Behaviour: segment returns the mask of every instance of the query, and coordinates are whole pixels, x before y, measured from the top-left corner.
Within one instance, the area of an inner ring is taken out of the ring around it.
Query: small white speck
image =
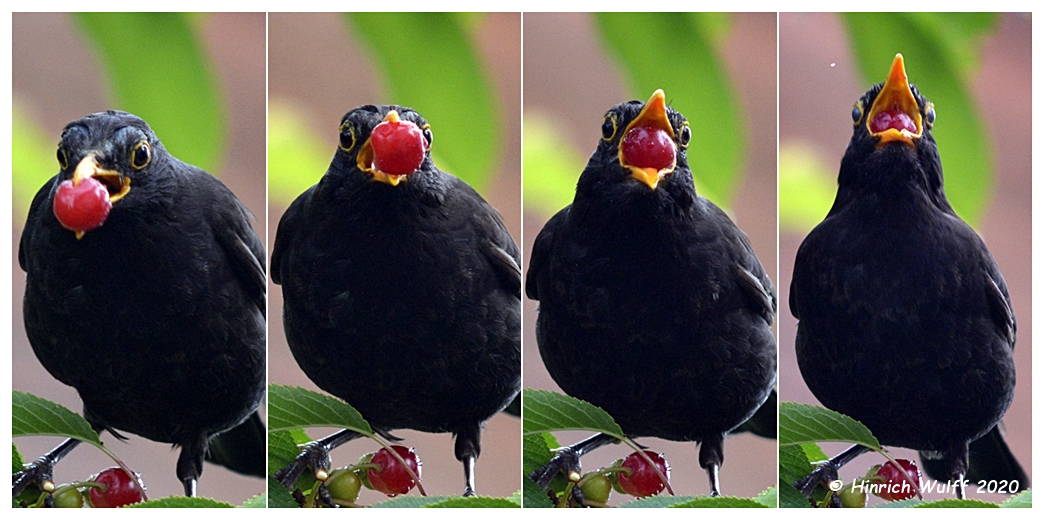
[[[836,63],[833,63],[833,61],[830,65],[831,68],[835,67]]]

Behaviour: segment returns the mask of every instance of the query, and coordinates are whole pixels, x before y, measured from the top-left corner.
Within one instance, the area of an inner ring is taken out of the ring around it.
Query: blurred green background
[[[551,215],[572,201],[576,181],[600,139],[600,125],[607,109],[630,99],[647,100],[656,88],[664,88],[668,103],[688,118],[694,134],[688,155],[698,192],[727,210],[738,226],[747,233],[768,274],[776,280],[776,17],[774,13],[711,14],[525,14],[524,19],[524,175],[525,263],[534,238]],[[776,442],[740,433],[726,440],[726,461],[721,471],[721,489],[726,495],[751,497],[776,483]],[[708,494],[706,474],[698,467],[695,445],[642,437],[639,442],[665,454],[672,467],[672,486],[679,495]],[[524,299],[524,387],[560,391],[541,362],[534,332],[537,302]],[[606,466],[627,453],[626,447],[616,446],[599,449],[584,458],[584,467],[590,469]],[[574,442],[585,436],[577,431],[557,435],[562,444]],[[622,501],[615,494],[610,504]]]
[[[780,400],[817,403],[799,374],[794,351],[795,321],[788,306],[789,286],[797,249],[807,232],[826,215],[835,195],[837,170],[852,132],[850,113],[855,102],[872,84],[884,81],[896,52],[904,54],[907,76],[934,105],[937,115],[933,130],[944,168],[946,193],[957,213],[978,231],[994,255],[1006,281],[1019,326],[1015,354],[1018,379],[1015,399],[1004,420],[1009,444],[1027,472],[1031,472],[1031,360],[1032,340],[1031,297],[1031,48],[1031,21],[1027,14],[863,14],[781,13],[779,71],[780,253]],[[867,454],[842,470],[844,481],[864,472],[880,459]],[[1006,496],[975,493],[974,487],[969,496],[999,502]],[[890,450],[895,457],[916,458],[910,450]],[[831,445],[824,449],[832,456],[847,446]]]
[[[265,14],[84,14],[14,13],[12,19],[12,179],[13,207],[12,260],[13,388],[38,395],[79,412],[83,406],[75,391],[51,378],[33,355],[22,325],[21,306],[25,276],[17,264],[18,241],[29,203],[37,190],[58,171],[55,152],[62,128],[69,122],[92,113],[109,109],[125,110],[145,119],[173,155],[218,175],[258,218],[253,224],[260,235],[265,237]],[[150,498],[183,494],[175,473],[177,450],[132,436],[128,444],[103,434],[103,442],[146,480]],[[198,494],[238,504],[266,489],[262,479],[243,477],[207,463],[198,488]],[[82,480],[113,464],[99,451],[83,446],[57,465],[56,482]],[[24,457],[31,460],[57,445],[59,438],[30,437],[15,441]]]
[[[269,214],[272,244],[278,220],[291,201],[321,178],[337,148],[338,128],[342,115],[363,104],[398,104],[413,107],[429,121],[434,135],[432,153],[437,166],[473,184],[503,216],[507,228],[521,245],[520,192],[520,129],[521,17],[518,13],[474,14],[337,14],[271,13],[269,17]],[[478,494],[506,497],[520,489],[520,421],[500,413],[486,423],[476,473]],[[452,436],[400,430],[393,433],[406,439],[403,444],[416,447],[424,466],[424,485],[430,495],[459,495],[463,489],[462,465],[454,458]],[[296,385],[319,390],[300,370],[287,347],[281,321],[281,287],[270,284],[269,373],[271,383]],[[336,465],[354,463],[359,456],[376,448],[372,441],[356,440],[333,452]],[[359,503],[379,502],[384,496],[364,491]],[[317,430],[313,436],[331,433]]]

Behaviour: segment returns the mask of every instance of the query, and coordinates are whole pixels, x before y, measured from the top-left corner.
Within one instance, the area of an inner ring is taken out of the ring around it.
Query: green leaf
[[[724,208],[728,207],[740,182],[746,139],[743,115],[733,93],[735,89],[710,38],[700,30],[703,25],[716,23],[712,18],[695,24],[698,15],[671,13],[602,13],[596,15],[597,25],[608,50],[618,61],[633,87],[630,91],[643,102],[657,89],[663,89],[670,105],[689,118],[692,137],[688,150],[688,158],[697,183],[697,191]]]
[[[348,404],[338,399],[301,388],[279,385],[269,385],[268,404],[269,431],[275,431],[313,427],[334,427],[352,430],[369,436],[373,434],[369,425],[355,409]]]
[[[839,158],[828,160],[805,143],[781,143],[778,154],[779,166],[778,188],[779,192],[779,229],[805,234],[825,218],[834,200],[837,189],[837,165]]]
[[[810,474],[812,469],[811,463],[800,446],[781,446],[779,448],[779,476],[780,480],[786,482],[790,485],[802,478]]]
[[[925,501],[917,498],[912,498],[908,499],[890,502],[886,502],[871,507],[873,508],[878,509],[907,509],[914,508],[926,503]]]
[[[975,499],[960,499],[952,498],[935,501],[925,502],[915,507],[919,509],[936,508],[999,508],[999,505]]]
[[[269,99],[268,115],[268,186],[270,201],[286,207],[299,195],[318,182],[327,170],[331,160],[335,153],[335,149],[327,146],[324,140],[312,132],[301,113],[289,104],[279,99]],[[332,119],[329,123],[329,130],[332,134],[336,132],[339,119]]]
[[[884,80],[895,53],[903,53],[909,79],[935,105],[937,120],[932,132],[936,140],[945,173],[947,197],[958,214],[974,226],[981,219],[992,190],[993,154],[988,133],[969,90],[970,75],[977,67],[977,56],[982,45],[984,33],[993,27],[994,15],[959,13],[852,13],[843,16],[854,54],[868,86]],[[881,42],[888,42],[887,49],[882,49]]]
[[[172,496],[157,499],[153,499],[123,507],[126,508],[233,508],[232,504],[208,498],[197,497]]]
[[[807,443],[799,445],[810,463],[814,463],[828,460],[829,458],[817,444],[811,443]]]
[[[427,506],[429,508],[518,508],[521,506],[510,498],[474,496],[476,497],[446,497],[441,501],[433,503]]]
[[[516,507],[521,507],[522,501],[522,490],[520,489],[513,493],[509,499],[516,504]]]
[[[267,508],[298,508],[299,506],[287,489],[275,479],[271,477],[267,479],[267,495],[268,497]]]
[[[716,497],[705,497],[662,495],[632,500],[616,507],[623,508],[663,508],[667,507],[678,508],[764,508],[768,506],[749,498],[727,497],[722,496]],[[774,503],[771,507],[775,507]]]
[[[368,506],[371,508],[426,508],[438,503],[446,501],[450,499],[460,497],[436,496],[405,495]]]
[[[268,476],[273,476],[280,469],[291,463],[297,456],[300,452],[298,445],[294,440],[288,431],[270,431],[268,435]]]
[[[12,442],[12,473],[16,473],[22,470],[24,466],[24,461],[16,445]]]
[[[1001,507],[1004,508],[1032,508],[1032,489],[1028,489],[1011,497],[1002,502]]]
[[[769,488],[768,488],[757,495],[754,499],[756,501],[767,507],[775,508],[778,504],[778,486],[774,486]]]
[[[52,436],[74,438],[101,448],[101,443],[98,435],[81,416],[60,405],[25,392],[13,391],[12,404],[12,437],[29,436]]]
[[[552,215],[573,201],[577,181],[587,161],[569,145],[550,119],[539,113],[527,110],[524,114],[523,133],[523,201],[527,209],[535,210],[545,215]]]
[[[147,121],[169,151],[182,160],[214,173],[223,145],[224,109],[219,98],[215,75],[187,15],[174,13],[79,13],[74,17],[86,37],[96,50],[98,59],[105,67],[112,91],[115,108],[131,112]]]
[[[529,474],[547,463],[551,459],[551,454],[544,440],[544,436],[549,434],[523,435],[522,487],[523,497],[523,505],[528,508],[552,508],[553,504],[548,496],[546,491],[529,478]]]
[[[266,508],[268,503],[267,498],[267,493],[261,493],[247,500],[237,507],[244,508]]]
[[[793,487],[792,483],[786,481],[781,478],[778,485],[779,495],[779,508],[812,508],[811,503],[798,490]]]
[[[372,50],[374,67],[381,72],[387,86],[388,98],[380,101],[412,107],[424,115],[431,125],[435,137],[432,151],[440,168],[459,177],[481,192],[488,185],[503,143],[495,99],[487,71],[481,63],[467,28],[474,20],[449,13],[359,13],[346,14],[360,44]]]
[[[779,439],[780,446],[794,445],[827,441],[860,444],[876,451],[881,451],[880,444],[870,431],[861,423],[845,415],[813,405],[785,402],[780,404]]]
[[[523,448],[522,471],[527,475],[541,467],[549,461],[552,455],[550,450],[544,440],[544,436],[549,434],[523,435]]]
[[[567,430],[583,430],[608,434],[622,440],[626,437],[617,423],[602,409],[584,401],[565,395],[543,390],[523,389],[523,434],[528,434]]]

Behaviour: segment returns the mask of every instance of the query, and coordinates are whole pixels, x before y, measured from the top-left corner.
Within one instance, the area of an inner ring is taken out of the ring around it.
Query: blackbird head
[[[595,193],[608,190],[616,194],[620,189],[647,194],[679,187],[692,188],[692,179],[687,165],[686,149],[692,136],[688,121],[682,115],[666,104],[664,92],[658,89],[647,102],[631,101],[617,105],[608,111],[602,120],[601,129],[602,137],[578,183],[577,193]],[[675,175],[679,169],[684,175]]]
[[[935,141],[931,133],[936,114],[934,106],[908,80],[902,55],[896,54],[886,81],[873,86],[857,101],[852,111],[853,135],[842,163],[839,184],[843,186],[865,186],[874,189],[912,182],[922,187],[936,198],[942,197],[942,169]]]
[[[431,126],[421,115],[409,108],[396,105],[366,105],[352,110],[343,117],[339,129],[339,146],[333,161],[337,171],[358,171],[374,182],[380,182],[394,187],[408,180],[412,174],[422,170],[435,169],[430,157],[432,138]]]
[[[62,225],[76,233],[78,238],[90,229],[100,226],[108,215],[109,210],[131,193],[133,187],[146,183],[151,171],[156,171],[164,161],[166,153],[161,143],[145,121],[129,113],[118,111],[107,111],[90,115],[70,123],[63,130],[57,152],[57,158],[60,169],[55,195],[55,213]]]

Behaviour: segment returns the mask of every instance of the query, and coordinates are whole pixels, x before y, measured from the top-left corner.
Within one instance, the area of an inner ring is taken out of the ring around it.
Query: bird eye
[[[349,122],[345,122],[340,126],[339,145],[342,150],[346,152],[351,152],[356,143],[356,138],[354,129]]]
[[[429,124],[425,124],[423,128],[423,136],[426,141],[426,148],[430,149],[433,141],[433,135]]]
[[[59,163],[61,171],[63,171],[67,169],[69,165],[68,162],[68,157],[64,149],[59,145],[57,152],[57,159]]]
[[[853,108],[851,113],[854,124],[858,123],[862,117],[862,104],[857,102]]]
[[[609,141],[615,136],[617,129],[617,124],[615,116],[611,114],[604,116],[601,128],[603,137],[603,139]]]
[[[691,130],[688,122],[685,121],[679,133],[678,142],[681,148],[685,149],[691,139]]]
[[[929,104],[925,113],[925,121],[930,129],[934,123],[936,115],[933,104],[929,103]]]
[[[131,166],[136,170],[142,170],[148,165],[151,159],[151,149],[147,141],[140,141],[135,147],[132,153],[131,162]]]

